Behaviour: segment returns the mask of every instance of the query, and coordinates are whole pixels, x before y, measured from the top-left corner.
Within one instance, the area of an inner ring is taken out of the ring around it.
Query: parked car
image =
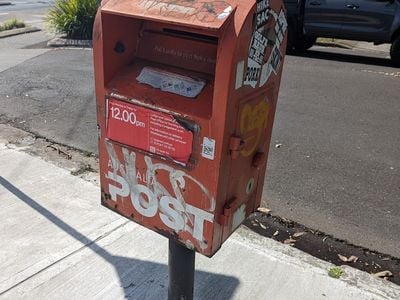
[[[377,45],[385,43],[391,43],[390,55],[392,60],[395,65],[400,66],[400,0],[284,0],[288,16],[289,34],[288,51],[303,51],[309,49],[315,42],[317,37],[322,37],[343,39],[372,42]]]

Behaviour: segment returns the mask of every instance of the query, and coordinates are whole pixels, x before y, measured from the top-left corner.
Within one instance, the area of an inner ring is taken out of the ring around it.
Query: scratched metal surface
[[[140,17],[144,19],[154,19],[166,22],[185,24],[195,27],[207,27],[211,29],[219,29],[232,14],[237,5],[237,0],[223,0],[219,1],[205,0],[200,1],[198,0],[141,0],[137,1],[125,0],[108,0],[102,8],[102,11],[116,14]]]

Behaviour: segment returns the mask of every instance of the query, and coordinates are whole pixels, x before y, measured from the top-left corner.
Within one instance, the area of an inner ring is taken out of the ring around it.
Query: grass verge
[[[3,24],[0,24],[0,32],[8,30],[16,29],[18,28],[22,28],[26,27],[25,23],[15,18],[5,21]]]

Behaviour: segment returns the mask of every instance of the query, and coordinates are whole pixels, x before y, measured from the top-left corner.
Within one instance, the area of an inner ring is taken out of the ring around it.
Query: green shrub
[[[22,28],[26,26],[24,23],[25,22],[20,21],[15,18],[14,19],[8,20],[3,23],[3,25],[0,25],[0,31],[10,30],[13,29]]]
[[[54,7],[49,9],[46,19],[49,27],[54,31],[61,34],[65,34],[67,38],[78,39],[91,39],[92,35],[93,25],[98,6],[98,0],[55,0]]]

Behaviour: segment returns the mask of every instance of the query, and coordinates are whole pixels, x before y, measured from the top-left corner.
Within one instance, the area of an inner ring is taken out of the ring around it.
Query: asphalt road
[[[368,52],[314,48],[307,57],[287,57],[272,142],[271,153],[264,195],[266,204],[276,214],[298,222],[356,244],[400,257],[400,76],[400,69],[392,68],[383,54]],[[282,144],[281,148],[273,147],[277,143]]]
[[[264,197],[267,206],[272,209],[274,214],[290,219],[359,245],[395,256],[400,257],[399,237],[400,227],[400,130],[399,70],[391,67],[388,60],[380,53],[331,49],[315,48],[305,57],[287,56],[273,137]],[[91,50],[53,50],[0,73],[0,121],[8,122],[56,141],[90,151],[96,151],[97,147],[91,54]],[[278,149],[275,144],[283,144]]]
[[[10,2],[12,5],[0,6],[0,23],[10,19],[15,18],[25,22],[27,24],[41,28],[43,28],[43,20],[48,9],[54,2],[54,0],[7,0],[6,2]]]

